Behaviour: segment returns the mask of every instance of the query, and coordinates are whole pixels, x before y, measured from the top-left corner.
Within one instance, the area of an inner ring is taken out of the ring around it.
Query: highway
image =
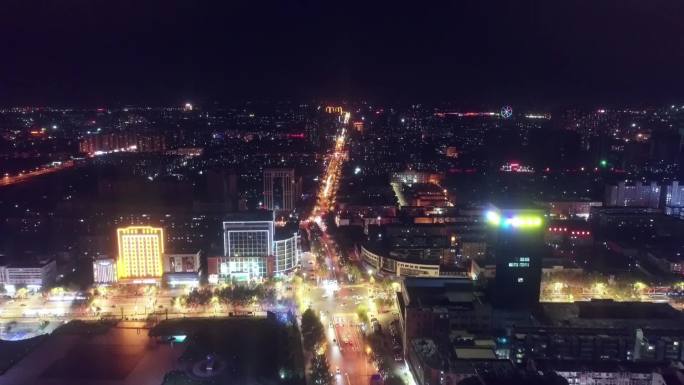
[[[58,164],[47,166],[42,166],[39,168],[32,171],[27,172],[23,172],[13,176],[6,174],[0,179],[0,187],[12,185],[25,182],[31,180],[36,177],[49,174],[68,169],[74,166],[74,161],[66,161]]]

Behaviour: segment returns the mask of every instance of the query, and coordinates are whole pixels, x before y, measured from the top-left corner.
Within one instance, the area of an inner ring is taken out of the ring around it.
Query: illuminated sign
[[[162,264],[162,256],[164,249],[163,229],[149,226],[132,226],[117,229],[118,258],[117,261],[117,275],[119,279],[126,279],[131,278],[136,279],[153,278],[157,278],[162,276],[163,269]]]
[[[326,105],[325,110],[327,113],[337,113],[342,114],[343,112],[343,108],[340,106],[327,106]]]
[[[537,215],[524,215],[526,214],[515,215],[508,217],[502,217],[497,211],[487,211],[485,215],[486,220],[490,225],[505,228],[536,228],[541,226],[543,221],[541,217]]]

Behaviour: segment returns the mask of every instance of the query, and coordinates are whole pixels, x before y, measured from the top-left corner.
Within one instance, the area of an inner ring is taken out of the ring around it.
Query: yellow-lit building
[[[147,226],[131,226],[117,229],[118,256],[117,265],[117,275],[119,280],[124,279],[133,279],[160,278],[163,272],[162,257],[164,250],[164,237],[162,228]]]

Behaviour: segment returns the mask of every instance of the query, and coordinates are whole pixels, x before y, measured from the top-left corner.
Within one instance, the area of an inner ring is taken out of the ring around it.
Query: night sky
[[[315,0],[250,1],[146,0],[74,1],[3,0],[0,6],[0,105],[53,105],[174,104],[189,100],[204,102],[251,99],[356,98],[391,102],[452,101],[466,105],[509,103],[536,105],[611,103],[657,103],[684,100],[684,2],[643,0],[531,1],[367,1],[352,2]]]

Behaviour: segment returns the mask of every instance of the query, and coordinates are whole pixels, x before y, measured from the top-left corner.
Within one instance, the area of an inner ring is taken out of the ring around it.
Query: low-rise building
[[[37,260],[11,262],[4,267],[4,284],[13,286],[22,285],[29,287],[40,287],[49,285],[53,283],[57,274],[56,261],[53,259],[35,259]]]
[[[477,292],[471,279],[459,277],[448,277],[430,278],[408,277],[403,280],[401,292],[397,298],[399,307],[401,332],[405,348],[407,342],[415,338],[442,338],[448,335],[451,330],[488,331],[492,328],[492,306],[482,300],[482,293]]]
[[[93,282],[96,284],[111,284],[117,282],[117,277],[116,260],[112,258],[99,258],[93,261]]]
[[[620,361],[621,362],[609,361],[540,361],[535,363],[538,369],[542,371],[553,371],[567,380],[569,385],[664,385],[667,383],[661,373],[664,367],[661,363],[640,363]]]

